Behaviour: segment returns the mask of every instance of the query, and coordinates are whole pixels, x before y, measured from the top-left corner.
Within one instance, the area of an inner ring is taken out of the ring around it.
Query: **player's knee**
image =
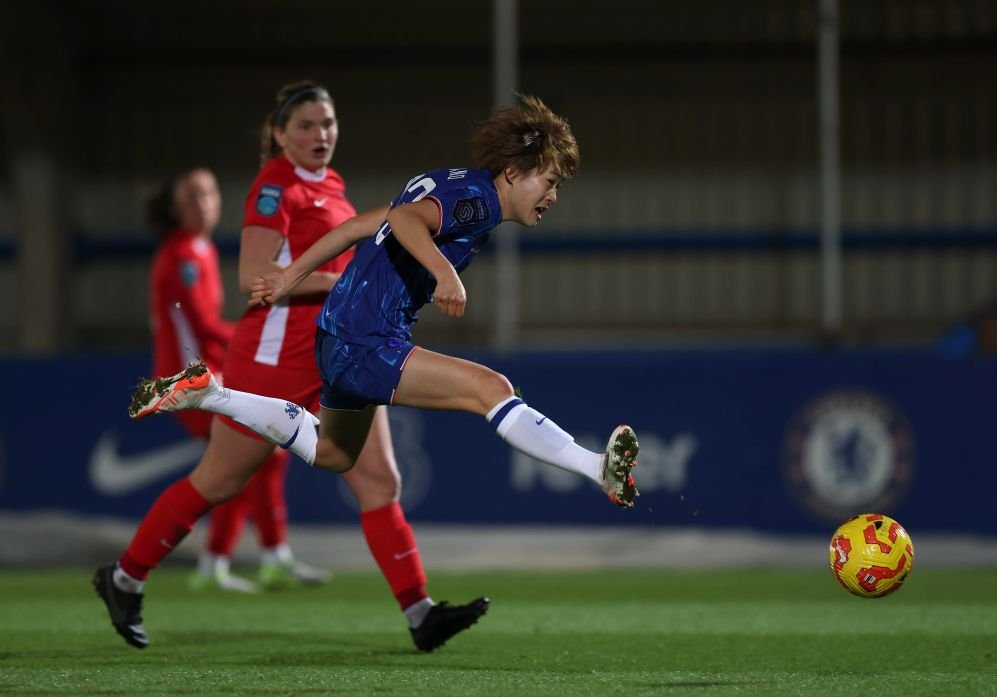
[[[205,500],[214,505],[218,505],[234,497],[246,486],[253,473],[252,469],[247,470],[241,467],[230,467],[225,461],[213,456],[214,451],[209,450],[188,477],[189,481]]]
[[[382,475],[375,477],[366,477],[350,482],[351,488],[362,510],[371,510],[380,508],[393,502],[399,500],[401,492],[401,478]]]
[[[401,492],[401,478],[393,458],[381,448],[372,448],[368,445],[362,452],[358,460],[357,465],[344,479],[364,510],[380,507],[398,499]]]
[[[230,500],[240,493],[245,487],[246,482],[227,482],[224,486],[216,490],[215,495],[211,501],[215,505],[219,505]]]
[[[507,378],[503,375],[495,371],[489,369],[478,382],[478,396],[482,413],[485,413],[498,403],[506,399],[514,394],[513,387]]]
[[[196,476],[193,472],[189,479],[193,486],[204,499],[214,506],[220,505],[234,497],[243,490],[248,480],[244,478],[229,476],[223,477],[213,476]]]
[[[399,473],[395,470],[383,470],[378,473],[378,475],[370,488],[371,492],[372,500],[367,502],[369,506],[378,506],[386,504],[399,499],[402,485]]]

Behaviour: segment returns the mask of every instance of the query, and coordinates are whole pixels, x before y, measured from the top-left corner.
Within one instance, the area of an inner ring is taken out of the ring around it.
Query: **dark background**
[[[173,170],[203,163],[217,171],[226,201],[218,237],[225,263],[230,317],[243,304],[232,284],[243,196],[258,166],[257,128],[282,83],[306,77],[325,82],[336,99],[342,133],[333,164],[346,178],[352,200],[361,209],[387,202],[406,179],[430,167],[470,164],[468,135],[494,104],[493,3],[487,2],[207,2],[39,2],[3,4],[0,146],[0,294],[26,302],[0,316],[0,350],[14,355],[147,346],[146,283],[154,243],[142,220],[141,199],[158,180]],[[704,0],[697,3],[620,1],[610,3],[523,0],[518,4],[519,90],[537,94],[572,122],[582,147],[582,169],[538,231],[523,232],[518,300],[495,291],[494,258],[487,255],[467,274],[471,314],[459,325],[425,314],[426,337],[445,342],[491,342],[497,304],[506,299],[519,309],[518,340],[525,344],[590,344],[605,341],[607,328],[632,343],[826,342],[820,310],[816,2],[809,0]],[[844,227],[843,324],[830,338],[846,344],[929,344],[953,326],[986,310],[997,293],[997,141],[996,137],[997,6],[989,0],[847,0],[840,3],[842,218]]]

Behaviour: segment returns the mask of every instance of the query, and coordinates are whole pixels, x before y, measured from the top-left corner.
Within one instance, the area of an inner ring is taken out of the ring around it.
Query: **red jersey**
[[[153,260],[150,294],[150,307],[153,341],[153,374],[159,376],[173,375],[201,357],[213,371],[220,371],[226,346],[232,336],[233,325],[220,318],[224,299],[216,246],[212,242],[179,229],[172,232],[160,245]]]
[[[284,238],[276,263],[286,267],[316,241],[341,223],[357,214],[345,195],[345,184],[341,176],[329,167],[319,175],[295,166],[285,157],[279,156],[267,162],[256,177],[247,197],[244,210],[244,227],[258,226],[278,231]],[[318,375],[314,351],[315,320],[323,305],[327,292],[287,298],[273,306],[248,308],[239,320],[226,358],[228,371],[246,368],[253,364],[271,366]],[[322,271],[341,272],[353,256],[352,249],[317,269]],[[240,375],[238,381],[243,384],[252,379],[250,375]]]

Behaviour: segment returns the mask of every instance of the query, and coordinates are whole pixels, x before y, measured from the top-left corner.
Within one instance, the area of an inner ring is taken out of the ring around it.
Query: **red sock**
[[[198,519],[211,508],[211,504],[194,488],[186,476],[167,488],[158,498],[140,524],[128,548],[119,561],[120,568],[130,576],[139,580],[146,579],[150,571],[158,566],[189,533]]]
[[[257,528],[260,546],[265,549],[271,549],[286,541],[288,534],[287,509],[285,494],[285,485],[286,473],[289,460],[289,452],[282,449],[276,449],[255,474],[248,485],[254,521]]]
[[[250,500],[250,493],[248,486],[233,498],[215,507],[212,511],[207,550],[216,555],[231,557],[235,549],[249,514]]]
[[[381,508],[361,513],[361,525],[370,550],[400,605],[403,610],[418,601],[428,597],[425,587],[427,579],[423,570],[414,534],[399,503],[394,502]]]

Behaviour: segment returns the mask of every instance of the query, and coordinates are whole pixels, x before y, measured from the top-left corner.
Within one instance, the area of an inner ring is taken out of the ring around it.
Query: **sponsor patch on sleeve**
[[[189,288],[193,287],[197,282],[199,275],[199,268],[197,263],[192,261],[183,261],[180,266],[180,273],[181,281],[184,287]]]
[[[266,216],[270,216],[275,214],[279,208],[280,201],[283,193],[283,188],[278,186],[268,184],[264,184],[260,188],[256,203],[256,211],[260,214]]]
[[[469,225],[487,221],[489,218],[489,213],[487,205],[483,197],[473,197],[459,200],[455,203],[452,213],[454,219],[458,225]]]

